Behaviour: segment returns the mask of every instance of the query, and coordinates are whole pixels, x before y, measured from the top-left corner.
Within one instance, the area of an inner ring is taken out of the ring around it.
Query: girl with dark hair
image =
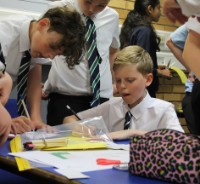
[[[127,46],[132,45],[136,45],[140,46],[146,50],[150,55],[153,61],[153,78],[154,78],[152,83],[147,89],[151,97],[156,97],[156,92],[158,89],[159,84],[158,75],[162,75],[167,77],[171,77],[170,71],[166,68],[165,69],[161,68],[158,68],[157,60],[156,51],[159,51],[159,47],[160,39],[157,35],[152,24],[153,21],[158,22],[161,14],[160,7],[160,1],[158,0],[136,0],[135,3],[134,10],[130,11],[127,16],[122,27],[120,37],[121,45],[121,49]]]

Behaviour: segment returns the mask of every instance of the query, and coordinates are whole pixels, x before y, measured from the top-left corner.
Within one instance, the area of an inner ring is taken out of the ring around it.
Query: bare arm
[[[40,128],[41,128],[46,125],[42,123],[41,112],[41,76],[42,70],[41,72],[42,66],[38,64],[35,67],[30,70],[28,78],[27,87],[27,97],[30,110],[30,115],[31,119],[35,124],[35,128],[39,129]]]
[[[2,74],[1,72],[0,77],[0,102],[4,105],[6,104],[9,98],[10,93],[12,88],[12,80],[9,74],[5,72],[5,74]]]
[[[12,122],[11,118],[9,114],[0,101],[0,146],[4,144],[7,139],[11,129],[11,122]]]
[[[142,135],[146,133],[146,131],[135,130],[133,129],[130,129],[126,130],[122,130],[114,132],[112,132],[108,133],[108,137],[109,137],[114,140],[120,140],[127,139],[134,135]]]
[[[190,30],[187,38],[186,41],[183,53],[183,58],[187,64],[191,71],[193,71],[198,79],[200,79],[200,43],[200,34],[197,33],[191,30]]]
[[[77,116],[72,115],[70,116],[68,116],[64,118],[63,122],[64,124],[74,122],[79,120],[75,117]]]
[[[171,38],[169,38],[166,43],[166,44],[171,51],[177,59],[179,62],[180,60],[181,65],[182,64],[189,72],[190,70],[187,64],[184,60],[182,56],[183,51],[179,48],[172,42]]]

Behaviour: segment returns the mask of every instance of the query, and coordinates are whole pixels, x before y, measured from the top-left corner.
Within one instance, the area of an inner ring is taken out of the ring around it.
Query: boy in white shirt
[[[90,118],[97,116],[102,116],[110,133],[110,137],[114,139],[122,139],[127,138],[135,134],[142,134],[146,132],[158,129],[166,128],[173,129],[183,132],[183,130],[180,124],[174,108],[173,104],[156,98],[151,98],[146,89],[146,87],[150,85],[152,81],[153,77],[152,73],[153,69],[152,61],[150,56],[145,50],[138,46],[129,46],[120,51],[114,63],[113,68],[116,84],[117,89],[121,97],[115,97],[97,107],[78,113],[78,116],[82,119]],[[128,129],[126,131],[127,126],[125,123],[125,115],[129,110],[132,117],[131,117]],[[72,122],[79,120],[73,115],[65,118],[64,123]]]
[[[6,72],[8,72],[12,78],[13,82],[13,87],[17,86],[18,95],[18,99],[23,98],[26,103],[26,96],[30,114],[30,118],[24,118],[21,104],[18,100],[19,118],[14,120],[17,124],[21,124],[21,122],[28,125],[21,130],[21,129],[17,132],[20,133],[34,129],[38,129],[47,126],[42,121],[40,113],[41,91],[41,71],[42,67],[41,63],[37,63],[36,58],[49,58],[53,59],[56,55],[64,55],[65,67],[71,67],[78,64],[77,59],[81,56],[85,41],[85,27],[80,15],[78,12],[71,8],[63,7],[49,9],[39,20],[34,20],[34,17],[24,15],[0,17],[0,61],[6,65]],[[31,60],[30,57],[35,59],[35,61]],[[19,129],[23,127],[19,125]]]
[[[119,16],[116,11],[108,6],[109,0],[63,0],[59,1],[55,1],[50,4],[50,7],[65,6],[75,8],[80,14],[87,25],[86,17],[90,19],[94,23],[94,27],[96,34],[96,45],[98,53],[101,58],[101,63],[100,61],[94,69],[99,70],[97,78],[96,76],[97,85],[91,85],[91,76],[88,56],[87,47],[91,45],[91,43],[86,43],[86,49],[83,53],[83,57],[79,58],[80,65],[75,66],[73,70],[66,67],[62,57],[56,57],[52,63],[51,69],[43,89],[43,97],[48,97],[47,118],[47,124],[52,126],[62,124],[64,117],[72,115],[72,113],[65,107],[68,105],[77,112],[80,112],[91,108],[108,100],[113,96],[112,74],[111,71],[112,65],[120,46],[119,37]],[[95,62],[94,58],[90,60],[90,64],[93,63],[95,67]],[[92,86],[95,86],[97,93],[93,92]],[[93,103],[95,98],[97,103]],[[95,42],[91,42],[95,45]]]

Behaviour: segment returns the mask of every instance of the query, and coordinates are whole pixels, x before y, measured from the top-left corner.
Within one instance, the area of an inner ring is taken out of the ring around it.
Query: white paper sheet
[[[15,153],[8,153],[11,155],[21,157],[26,159],[29,160],[41,163],[51,165],[59,169],[73,169],[80,172],[94,171],[99,170],[107,169],[111,169],[113,165],[97,165],[96,160],[96,159],[100,158],[104,158],[114,160],[119,160],[123,163],[125,163],[129,162],[129,151],[121,150],[86,150],[84,151],[56,151],[52,152],[42,151],[30,151]]]
[[[86,178],[90,178],[90,177],[86,175],[81,173],[81,172],[71,169],[65,169],[67,168],[63,169],[55,169],[55,171],[63,175],[64,176],[65,176],[69,179],[79,179]]]

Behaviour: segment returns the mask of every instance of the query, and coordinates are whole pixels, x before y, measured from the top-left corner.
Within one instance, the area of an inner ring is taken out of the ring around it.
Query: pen
[[[81,119],[73,109],[70,109],[72,108],[68,105],[66,105],[67,109],[71,111],[73,114],[74,115],[75,115],[78,120],[82,120]]]

